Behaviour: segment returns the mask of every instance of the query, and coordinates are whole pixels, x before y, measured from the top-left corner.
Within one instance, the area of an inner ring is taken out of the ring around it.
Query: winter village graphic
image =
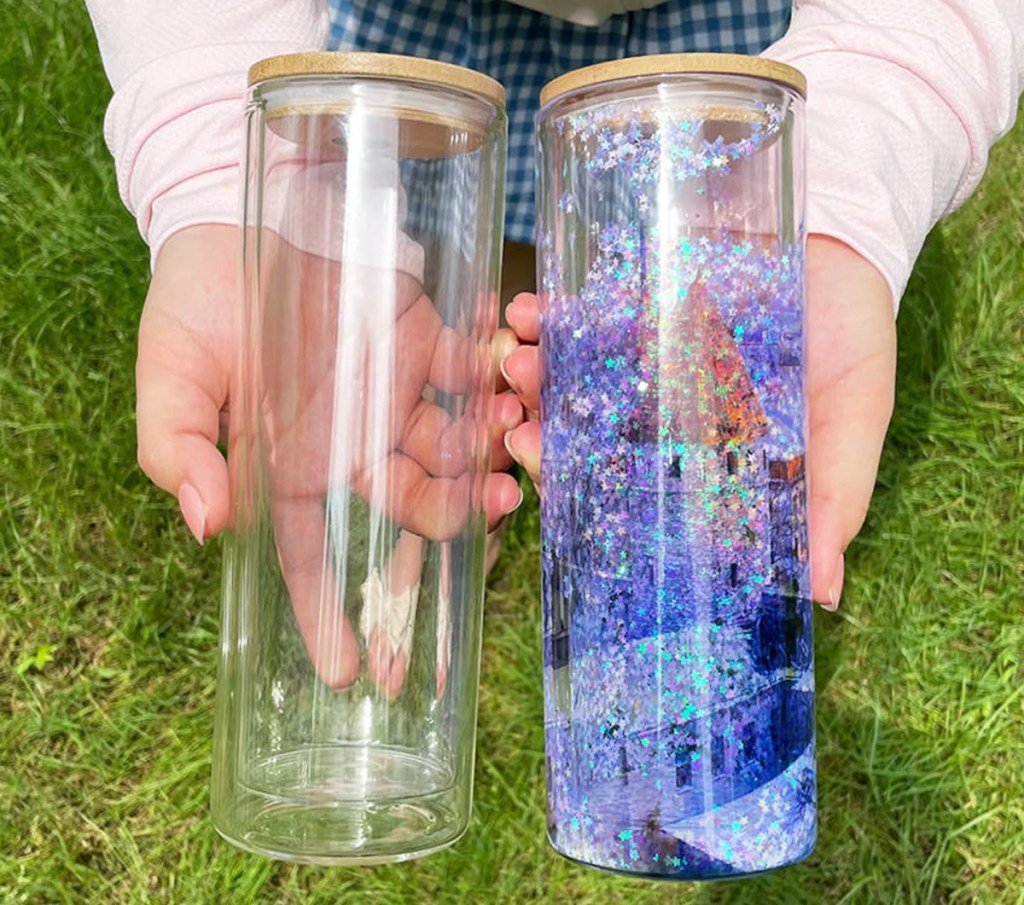
[[[616,180],[629,202],[612,222],[577,240],[588,243],[583,277],[574,291],[566,290],[565,257],[547,240],[544,294],[543,503],[544,637],[549,829],[554,845],[570,857],[616,870],[690,878],[769,869],[806,855],[815,837],[813,682],[804,446],[802,245],[712,229],[667,231],[655,217],[642,216],[650,181],[643,171],[642,139],[618,127],[604,147],[618,148]],[[705,140],[689,120],[678,143],[681,179],[735,159],[736,148]],[[609,164],[598,140],[590,167]],[[601,134],[600,128],[578,119],[573,127]]]

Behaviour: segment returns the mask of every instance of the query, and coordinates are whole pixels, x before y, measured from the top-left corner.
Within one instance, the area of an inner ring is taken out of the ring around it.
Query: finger
[[[454,394],[463,393],[470,387],[477,372],[480,355],[479,345],[466,334],[444,324],[437,309],[428,296],[419,291],[414,301],[403,310],[395,324],[395,341],[399,356],[396,363],[401,369],[409,366],[418,367],[420,363],[426,363],[426,381],[437,390]]]
[[[332,558],[327,535],[323,495],[311,495],[273,500],[272,508],[278,556],[298,627],[311,661],[321,680],[330,687],[346,687],[354,681],[360,671],[360,655],[353,628],[344,613],[344,601],[330,565]]]
[[[468,472],[456,478],[430,476],[418,462],[397,451],[373,467],[358,474],[353,481],[353,488],[373,507],[379,509],[404,528],[431,540],[451,540],[464,530],[471,513],[472,476]],[[483,503],[488,526],[492,527],[518,507],[522,500],[522,495],[514,478],[509,474],[492,472],[484,478]],[[384,493],[374,493],[376,487],[386,488]]]
[[[863,524],[875,482],[880,455],[893,406],[896,345],[891,296],[887,284],[874,267],[841,242],[813,235],[808,243],[807,261],[809,430],[810,534],[812,592],[814,599],[834,609],[840,598],[845,571],[844,552]]]
[[[472,385],[475,369],[474,365],[479,355],[478,347],[470,337],[448,326],[443,326],[438,333],[436,342],[430,360],[430,367],[428,378],[430,385],[443,392],[456,394],[465,392]]]
[[[380,626],[371,630],[367,645],[367,659],[369,672],[379,690],[391,700],[395,700],[400,692],[406,677],[408,666],[408,656],[406,652],[394,648],[388,639],[386,631]]]
[[[487,531],[494,532],[505,517],[515,511],[521,504],[523,500],[523,493],[516,480],[510,474],[493,472],[486,478],[484,491],[485,507],[485,513],[487,517]]]
[[[456,477],[468,469],[471,455],[479,448],[474,439],[478,424],[471,412],[456,420],[444,408],[423,399],[409,417],[405,434],[399,444],[399,450],[421,465],[425,471],[435,476]],[[502,440],[504,434],[522,421],[522,408],[515,394],[510,392],[491,397],[491,415],[489,419],[492,469],[504,470],[512,464]]]
[[[505,392],[494,397],[492,404],[491,437],[491,471],[505,471],[513,465],[514,461],[508,451],[504,441],[505,434],[522,423],[524,413],[517,396],[511,392]]]
[[[537,296],[533,293],[523,292],[515,296],[506,308],[506,319],[518,337],[520,341],[528,343],[539,343],[540,328],[539,305]]]
[[[510,386],[516,393],[527,412],[533,414],[538,413],[540,406],[540,363],[539,350],[537,346],[524,345],[517,348],[502,362],[502,372]]]
[[[433,540],[450,540],[463,530],[469,516],[470,508],[471,476],[465,472],[457,477],[435,477],[430,475],[419,462],[404,453],[395,451],[374,465],[358,473],[353,480],[353,488],[371,507],[381,510],[390,518],[408,530]]]
[[[370,674],[379,689],[392,701],[397,697],[405,681],[412,648],[416,609],[419,597],[425,544],[422,538],[407,531],[401,531],[381,575],[373,575],[364,588],[374,588],[377,593],[364,593],[363,606],[368,609],[364,616],[364,626],[368,627],[367,650],[367,665]]]
[[[519,344],[514,332],[506,328],[501,328],[496,332],[491,345],[493,361],[495,372],[495,391],[501,393],[510,388],[501,371],[501,364],[504,360]]]
[[[505,444],[512,458],[523,467],[536,486],[540,485],[541,453],[541,429],[540,424],[534,421],[527,421],[505,435]]]
[[[160,487],[178,497],[184,519],[199,543],[223,530],[229,520],[229,494],[227,465],[217,446],[220,429],[220,411],[227,397],[227,378],[225,366],[210,354],[190,331],[164,317],[142,317],[136,371],[137,398],[136,405],[137,451],[140,468]]]
[[[810,451],[808,458],[810,486],[810,545],[812,560],[812,590],[814,599],[832,609],[838,607],[845,572],[843,554],[863,524],[873,491],[891,407],[891,400],[882,411],[874,404],[892,390],[869,368],[859,368],[850,373],[847,382],[834,385],[826,400],[812,406]],[[873,401],[865,403],[865,393],[873,393]]]
[[[400,451],[414,460],[427,472],[436,476],[456,477],[466,471],[468,454],[472,451],[472,423],[467,416],[457,420],[441,407],[422,399],[410,414],[405,432],[398,446]]]

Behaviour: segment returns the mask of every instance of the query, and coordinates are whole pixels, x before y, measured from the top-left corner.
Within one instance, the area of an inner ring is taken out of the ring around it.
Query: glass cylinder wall
[[[801,77],[792,69],[748,58],[679,56],[625,61],[571,75],[549,87],[538,121],[538,262],[542,329],[542,494],[545,720],[550,841],[559,852],[581,862],[621,872],[679,879],[723,877],[771,869],[805,857],[813,847],[816,830],[812,633],[808,550],[803,265],[803,149]]]
[[[484,580],[484,487],[492,444],[494,371],[489,343],[496,328],[506,127],[501,88],[481,75],[441,64],[364,54],[310,54],[264,61],[250,73],[243,240],[244,281],[238,362],[232,394],[229,463],[234,513],[225,559],[221,658],[217,689],[212,812],[218,831],[242,848],[293,861],[352,864],[401,860],[444,848],[464,833],[470,815]]]

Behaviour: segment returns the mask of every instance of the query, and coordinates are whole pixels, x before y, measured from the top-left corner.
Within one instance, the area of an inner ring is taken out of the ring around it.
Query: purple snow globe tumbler
[[[816,838],[813,656],[805,458],[803,76],[788,66],[757,58],[701,54],[634,58],[571,72],[544,88],[538,120],[538,247],[541,323],[543,456],[542,497],[545,716],[549,837],[556,851],[586,864],[632,875],[688,880],[738,876],[776,868],[807,857]]]

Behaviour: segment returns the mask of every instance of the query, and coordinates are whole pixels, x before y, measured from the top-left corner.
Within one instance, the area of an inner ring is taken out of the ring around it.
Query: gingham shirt
[[[672,0],[610,17],[595,26],[580,25],[501,0],[409,0],[400,3],[354,0],[329,0],[331,18],[330,49],[387,52],[448,62],[485,72],[501,82],[506,88],[509,125],[505,235],[513,241],[532,242],[534,234],[534,115],[541,86],[560,74],[590,64],[645,54],[709,51],[757,54],[784,34],[790,18],[790,0]]]

